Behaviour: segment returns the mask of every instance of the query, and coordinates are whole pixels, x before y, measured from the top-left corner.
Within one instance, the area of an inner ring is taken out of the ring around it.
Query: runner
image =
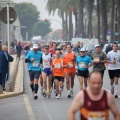
[[[62,90],[63,92],[64,82],[64,67],[67,67],[67,65],[62,57],[61,59],[60,56],[60,52],[58,49],[56,52],[56,59],[55,57],[52,61],[51,67],[55,68],[53,69],[53,73],[55,85],[57,97],[55,98],[59,99],[61,95]]]
[[[40,82],[41,88],[40,92],[43,96],[43,79],[42,74],[40,74]],[[42,43],[41,48],[41,52],[43,55],[44,51],[44,45]],[[43,72],[43,68],[41,66],[41,73]]]
[[[81,115],[81,120],[109,120],[109,111],[110,109],[113,114],[113,118],[114,116],[115,120],[120,120],[120,115],[117,107],[115,103],[114,97],[103,89],[101,88],[102,84],[102,75],[98,71],[94,71],[90,73],[88,83],[89,83],[89,87],[87,87],[84,91],[80,91],[76,96],[72,104],[72,105],[69,110],[68,116],[68,120],[75,120],[75,113],[79,111],[80,111]]]
[[[49,52],[52,54],[52,58],[54,58],[56,49],[57,47],[57,43],[53,42],[52,44],[52,48],[50,50],[49,48]],[[55,88],[54,82],[54,78],[52,76],[52,85],[51,90],[55,93],[56,93]]]
[[[116,43],[114,43],[112,47],[113,47],[113,50],[109,52],[108,52],[107,56],[108,60],[112,61],[116,61],[115,62],[111,62],[114,64],[109,63],[108,65],[108,69],[109,77],[111,81],[110,80],[111,88],[111,93],[115,95],[115,98],[118,98],[118,81],[120,73],[120,52],[118,50],[118,44]]]
[[[48,98],[50,98],[50,91],[52,83],[51,84],[52,80],[51,82],[52,78],[52,74],[50,66],[51,62],[51,57],[52,57],[50,52],[49,54],[49,48],[50,47],[46,46],[44,48],[44,53],[42,54],[43,68],[42,76],[43,80],[43,96],[46,97],[47,95],[47,76],[48,78]]]
[[[83,90],[83,80],[84,82],[85,87],[87,87],[87,83],[89,72],[88,68],[93,65],[92,59],[88,56],[86,55],[85,54],[86,51],[85,48],[81,48],[80,54],[81,55],[77,57],[76,60],[76,68],[78,71],[78,77],[80,84],[80,90]],[[90,63],[92,64],[89,64]]]
[[[107,61],[107,55],[106,57],[105,53],[102,52],[100,48],[100,45],[98,44],[96,45],[95,46],[95,53],[94,51],[91,55],[91,57],[94,61],[93,67],[93,71],[97,71],[101,72],[103,78],[104,75],[104,72],[106,68],[105,65],[106,59]]]
[[[28,52],[28,53],[25,59],[25,62],[28,62],[28,68],[30,79],[30,86],[34,96],[34,99],[37,99],[38,97],[37,93],[38,91],[38,83],[39,77],[41,73],[40,69],[41,71],[41,69],[40,65],[42,60],[42,54],[39,50],[38,52],[38,46],[39,45],[35,44],[33,46],[33,51]]]
[[[71,98],[73,95],[74,79],[76,73],[75,64],[75,54],[72,50],[72,47],[69,43],[67,46],[66,52],[67,51],[64,55],[64,59],[65,61],[69,66],[69,67],[64,69],[66,81],[66,86],[68,93],[68,98]],[[70,81],[71,79],[71,83]]]

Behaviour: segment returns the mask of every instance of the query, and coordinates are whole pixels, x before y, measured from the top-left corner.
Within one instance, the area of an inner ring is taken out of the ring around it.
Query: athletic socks
[[[115,85],[114,89],[115,93],[115,96],[118,92],[118,85]]]
[[[35,89],[34,88],[34,84],[32,85],[30,85],[32,91],[33,93]]]
[[[38,84],[35,84],[35,94],[37,94],[38,90]]]

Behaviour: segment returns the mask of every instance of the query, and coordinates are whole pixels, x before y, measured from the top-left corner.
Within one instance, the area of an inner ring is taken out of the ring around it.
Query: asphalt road
[[[32,96],[31,91],[29,84],[29,78],[26,66],[25,64],[24,77],[24,91],[25,89],[24,95],[19,96],[11,98],[0,100],[0,120],[39,120],[67,120],[67,113],[73,99],[68,99],[67,96],[67,92],[65,88],[64,91],[60,100],[56,99],[55,95],[53,92],[51,98],[44,98],[40,93],[40,89],[38,93],[39,95],[37,100],[34,100]],[[104,77],[104,83],[103,87],[109,91],[110,90],[110,86],[109,81],[107,70],[106,71]],[[75,79],[74,96],[79,90],[79,85],[77,77]],[[119,98],[114,100],[116,100],[116,103],[120,111],[120,98]],[[79,120],[79,113],[77,113],[76,116],[76,120]],[[110,112],[110,120],[113,120],[113,117]],[[119,89],[119,96],[120,94],[120,87]]]

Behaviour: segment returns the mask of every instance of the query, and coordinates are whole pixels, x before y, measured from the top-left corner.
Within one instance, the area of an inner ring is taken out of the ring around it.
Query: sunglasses
[[[81,53],[85,53],[85,51],[81,51]]]

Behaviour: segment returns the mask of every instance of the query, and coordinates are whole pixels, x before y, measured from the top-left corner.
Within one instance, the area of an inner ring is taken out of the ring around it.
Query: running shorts
[[[34,71],[30,70],[29,73],[30,81],[34,80],[35,79],[39,79],[39,77],[41,73],[41,71]]]
[[[120,75],[120,69],[115,69],[117,70],[108,70],[109,76],[110,79],[114,79],[114,77],[119,77]]]
[[[83,78],[88,78],[89,75],[89,71],[87,70],[84,71],[78,70],[78,76],[85,77]]]
[[[43,72],[47,74],[47,76],[51,75],[52,73],[50,69],[51,68],[45,68],[44,67]]]
[[[59,82],[60,81],[64,82],[64,77],[56,76],[54,76],[54,81],[56,78]]]

